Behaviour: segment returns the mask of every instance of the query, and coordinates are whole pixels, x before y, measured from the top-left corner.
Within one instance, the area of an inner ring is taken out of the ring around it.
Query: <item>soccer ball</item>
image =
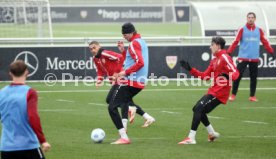
[[[104,130],[100,128],[95,128],[97,129],[92,130],[91,135],[92,142],[93,141],[96,143],[100,143],[104,140],[105,136],[105,134]]]

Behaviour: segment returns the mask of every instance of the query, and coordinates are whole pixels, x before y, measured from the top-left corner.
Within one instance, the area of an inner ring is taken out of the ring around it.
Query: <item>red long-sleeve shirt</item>
[[[40,119],[37,108],[37,103],[38,99],[37,92],[35,90],[31,89],[28,92],[27,98],[27,102],[28,118],[31,126],[37,136],[39,141],[41,144],[45,142],[46,142],[46,140],[44,134],[42,130]]]
[[[238,33],[235,39],[231,45],[227,50],[227,52],[231,54],[235,49],[240,41],[241,41],[243,33],[243,28],[241,28],[238,32]],[[274,50],[273,49],[266,38],[265,39],[265,35],[262,29],[260,28],[259,27],[260,33],[260,40],[265,48],[268,52],[269,53],[273,54]],[[249,30],[254,31],[256,28],[255,24],[252,26],[247,23],[246,26]],[[258,59],[251,61],[253,60],[249,59],[239,58],[239,60],[246,61],[257,62],[259,61]]]
[[[228,99],[232,84],[232,82],[230,79],[235,80],[239,77],[239,72],[236,68],[231,58],[226,52],[226,50],[221,50],[215,54],[215,58],[210,61],[210,65],[208,67],[204,72],[201,72],[193,67],[191,71],[190,72],[193,76],[198,77],[204,80],[210,80],[213,76],[214,80],[212,86],[209,88],[207,94],[211,94],[219,100],[224,104],[226,104]],[[225,78],[221,76],[223,73],[229,75],[229,79],[230,80],[226,80]]]
[[[108,76],[109,77],[113,76],[114,73],[119,73],[123,68],[122,69],[123,61],[123,57],[122,55],[112,51],[107,50],[103,50],[97,59],[94,55],[93,60],[97,68],[97,80],[98,82],[103,80],[104,76]]]

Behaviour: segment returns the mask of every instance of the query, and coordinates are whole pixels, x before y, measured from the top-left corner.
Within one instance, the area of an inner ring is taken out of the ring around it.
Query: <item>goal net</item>
[[[49,0],[0,0],[0,27],[1,29],[0,34],[0,38],[52,38],[52,28],[50,10]]]

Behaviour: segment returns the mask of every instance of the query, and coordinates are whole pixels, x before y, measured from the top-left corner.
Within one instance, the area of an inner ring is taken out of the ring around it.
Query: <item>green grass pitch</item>
[[[210,120],[216,131],[220,132],[221,136],[215,143],[207,143],[207,131],[201,124],[197,133],[197,145],[177,145],[177,143],[187,136],[191,124],[192,114],[192,106],[207,92],[207,87],[183,86],[185,85],[177,86],[177,82],[172,82],[167,86],[148,87],[135,97],[135,102],[143,107],[144,110],[156,118],[156,122],[148,128],[140,128],[144,121],[138,114],[133,125],[128,124],[128,134],[132,142],[130,145],[110,145],[110,143],[118,138],[118,133],[109,116],[107,110],[105,103],[105,98],[110,87],[106,86],[97,89],[93,86],[86,86],[81,82],[76,86],[72,83],[65,83],[65,87],[59,83],[53,87],[46,86],[44,83],[29,83],[31,86],[39,91],[39,113],[41,117],[44,132],[53,149],[45,156],[50,159],[89,159],[93,158],[98,159],[166,159],[197,159],[202,158],[211,159],[272,159],[276,158],[275,150],[276,142],[276,86],[276,80],[263,80],[258,83],[257,97],[260,101],[253,103],[248,101],[249,89],[249,81],[242,81],[236,101],[225,105],[221,105],[209,114]],[[90,134],[93,128],[102,128],[106,133],[106,138],[102,144],[96,144],[91,141]],[[1,83],[1,87],[6,84],[8,83]]]
[[[52,24],[53,36],[54,38],[71,37],[83,37],[87,38],[100,37],[122,37],[121,30],[121,25],[124,23],[120,23],[104,24],[106,23],[98,24],[93,24],[89,23],[85,24],[75,23],[77,24]],[[185,23],[160,23],[156,24],[152,23],[134,23],[137,31],[142,34],[143,37],[158,37],[181,36],[189,36],[189,24]],[[0,27],[2,31],[0,34],[0,38],[37,38],[37,26],[29,25],[16,25],[12,24],[8,25],[5,24],[1,24]],[[193,36],[200,36],[200,30],[199,26],[195,26],[197,27],[193,27]],[[47,38],[49,36],[47,27],[44,25],[42,36]]]

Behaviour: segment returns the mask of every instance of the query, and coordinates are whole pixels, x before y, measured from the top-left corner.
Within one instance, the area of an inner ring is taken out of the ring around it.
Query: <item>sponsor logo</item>
[[[137,11],[130,9],[127,11],[122,11],[116,10],[118,11],[103,9],[98,9],[97,14],[100,16],[104,19],[108,19],[116,21],[116,20],[123,19],[157,19],[161,20],[163,16],[162,11],[151,11],[140,9],[142,10]]]
[[[204,54],[203,52],[201,57],[203,61],[208,61],[210,58],[210,54],[208,52],[204,52]]]
[[[52,59],[49,57],[47,57],[46,60],[46,70],[83,70],[88,69],[86,70],[91,70],[95,69],[94,62],[93,64],[93,59],[91,56],[88,61],[84,60],[63,60],[56,57]]]
[[[177,12],[177,16],[180,18],[184,17],[185,13],[185,11],[183,10],[178,10]]]
[[[177,60],[177,56],[166,56],[166,60],[167,66],[171,69],[172,69],[176,66]]]
[[[245,41],[253,41],[258,42],[259,40],[259,36],[258,38],[256,37],[247,37],[246,36]]]
[[[270,55],[266,53],[262,53],[261,56],[260,58],[259,56],[259,61],[258,68],[276,68],[276,60],[273,60],[273,59]],[[233,61],[236,65],[237,64],[242,62],[242,60],[238,60],[238,57],[236,56],[233,57]]]
[[[16,56],[14,61],[19,60],[23,60],[26,64],[28,67],[29,74],[28,77],[29,77],[35,74],[38,69],[39,65],[39,63],[38,59],[35,54],[29,51],[25,51],[21,52]]]
[[[81,12],[80,10],[80,15],[82,19],[88,18],[87,17],[88,14],[86,10],[82,10]]]
[[[2,22],[11,23],[14,21],[14,11],[12,7],[5,7],[1,8],[0,10],[2,9],[2,11],[0,17]]]

